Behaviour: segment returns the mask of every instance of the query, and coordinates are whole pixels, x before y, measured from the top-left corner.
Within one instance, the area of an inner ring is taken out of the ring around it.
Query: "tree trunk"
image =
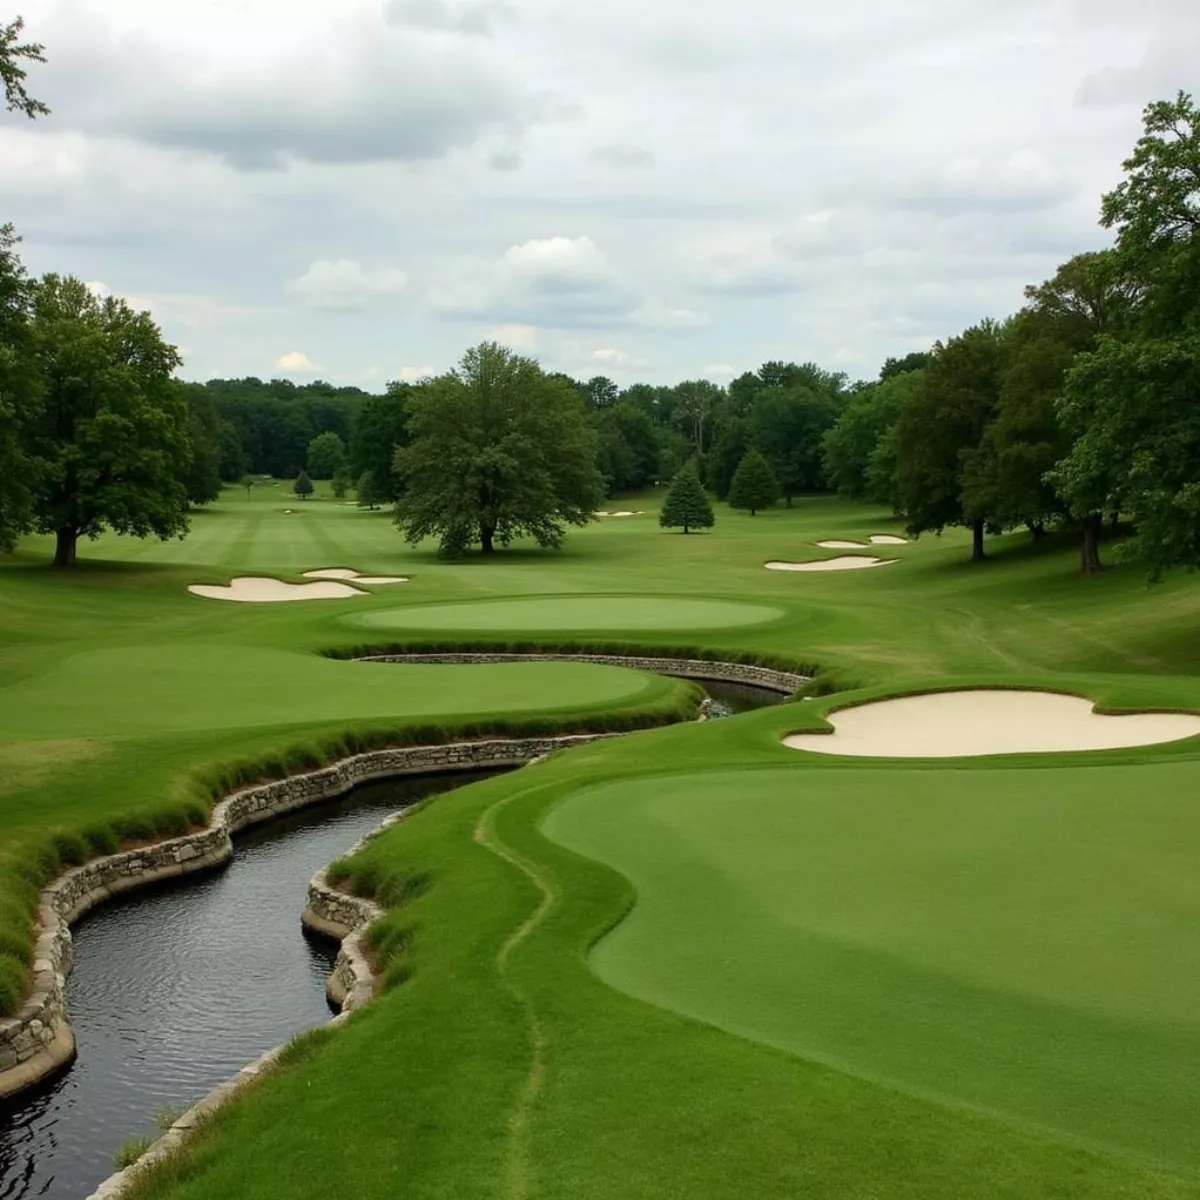
[[[1086,518],[1083,525],[1081,551],[1081,573],[1088,576],[1097,574],[1103,570],[1103,566],[1100,560],[1099,545],[1103,519],[1100,514],[1093,514]]]
[[[1029,524],[1029,529],[1033,540],[1037,541],[1042,539],[1047,536],[1047,532],[1044,523],[1040,522],[1034,522]]]
[[[481,524],[480,529],[482,548],[483,555],[492,555],[494,552],[494,526]]]
[[[689,526],[686,521],[683,525],[683,533],[687,536],[690,532]]]
[[[54,560],[54,567],[68,567],[74,565],[76,558],[76,552],[78,533],[76,529],[68,527],[57,530],[56,535],[56,548]]]
[[[972,561],[979,562],[987,560],[984,546],[985,526],[983,520],[978,520],[972,523],[973,541]]]

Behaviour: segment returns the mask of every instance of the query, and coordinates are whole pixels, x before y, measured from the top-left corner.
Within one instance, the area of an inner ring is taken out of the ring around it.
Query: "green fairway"
[[[629,597],[623,596],[482,602],[471,604],[386,610],[347,618],[348,623],[376,628],[473,632],[496,631],[526,632],[655,631],[666,629],[711,630],[767,623],[784,616],[784,610],[763,605],[660,597]]]
[[[440,561],[432,545],[405,546],[388,515],[265,489],[228,491],[183,540],[162,544],[109,536],[84,546],[75,572],[46,570],[47,542],[28,538],[0,574],[0,1008],[12,1010],[27,979],[34,886],[65,862],[199,822],[220,789],[387,742],[502,730],[622,727],[694,714],[692,686],[618,668],[562,663],[436,666],[355,663],[336,657],[407,645],[648,647],[817,668],[815,701],[603,742],[447,796],[384,834],[346,868],[358,889],[400,896],[415,875],[432,886],[392,910],[371,936],[387,986],[378,1000],[224,1115],[146,1196],[295,1200],[317,1195],[456,1197],[623,1200],[638,1198],[883,1200],[1200,1200],[1200,1154],[1194,1134],[1200,1042],[1196,791],[1200,759],[1195,740],[1108,752],[982,760],[843,760],[785,750],[784,735],[821,729],[829,707],[915,688],[997,685],[1060,689],[1113,709],[1200,709],[1200,580],[1180,574],[1151,589],[1133,565],[1082,581],[1071,542],[1014,535],[990,541],[991,562],[972,567],[962,531],[896,548],[893,571],[784,575],[762,569],[769,559],[819,557],[812,543],[898,529],[885,512],[822,497],[748,517],[719,506],[715,530],[693,538],[659,530],[655,494],[612,503],[646,518],[595,522],[553,554],[519,544],[489,560]],[[238,605],[195,598],[186,587],[262,573],[299,583],[304,572],[333,566],[412,579],[346,603]]]
[[[1136,768],[975,771],[967,780],[953,772],[767,770],[657,776],[582,791],[552,814],[545,827],[555,840],[619,869],[638,890],[638,906],[592,958],[600,977],[625,991],[744,1035],[914,1091],[1200,1169],[1200,1143],[1193,1137],[1200,1040],[1193,972],[1200,887],[1192,849],[1200,836],[1200,764],[1188,763]]]

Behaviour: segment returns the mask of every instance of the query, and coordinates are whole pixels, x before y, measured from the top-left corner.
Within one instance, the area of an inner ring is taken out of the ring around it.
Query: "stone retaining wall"
[[[233,851],[230,836],[249,826],[343,794],[364,782],[392,777],[521,765],[555,750],[616,735],[585,735],[569,737],[503,739],[381,750],[353,756],[324,769],[241,790],[216,805],[208,829],[147,847],[100,858],[65,873],[43,890],[38,915],[39,934],[36,944],[30,995],[16,1016],[0,1021],[0,1096],[11,1095],[41,1080],[72,1059],[75,1045],[67,1014],[66,979],[72,965],[71,923],[106,898],[158,881],[215,867],[227,861]]]
[[[692,679],[736,683],[765,689],[791,696],[810,680],[807,676],[751,664],[712,660],[608,655],[540,653],[515,654],[479,652],[407,654],[368,656],[355,661],[392,663],[461,664],[558,661],[591,663],[620,666],[659,674]]]

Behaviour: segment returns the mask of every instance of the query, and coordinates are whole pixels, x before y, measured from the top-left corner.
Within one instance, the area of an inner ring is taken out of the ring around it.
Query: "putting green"
[[[1195,1171],[1200,1166],[1200,1143],[1195,1136],[1196,1079],[1200,1076],[1200,1013],[1195,996],[1200,889],[1192,848],[1200,838],[1200,763],[1132,767],[973,771],[745,770],[636,779],[580,791],[551,813],[543,829],[555,841],[616,868],[633,883],[639,899],[630,916],[592,953],[593,970],[619,990],[745,1036],[903,1088]]]
[[[783,617],[783,609],[765,605],[728,601],[655,597],[572,596],[566,597],[507,600],[388,609],[347,617],[349,623],[376,628],[431,629],[451,631],[507,631],[538,632],[549,631],[622,630],[626,631],[700,629],[709,630],[758,625]]]

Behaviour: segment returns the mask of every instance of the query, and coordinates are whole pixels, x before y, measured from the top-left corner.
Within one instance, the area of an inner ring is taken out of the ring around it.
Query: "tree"
[[[347,468],[347,458],[344,443],[336,433],[330,431],[322,434],[309,443],[307,457],[308,471],[313,479],[329,480],[345,472]]]
[[[733,478],[729,492],[729,503],[731,507],[750,511],[751,516],[755,516],[758,510],[774,505],[779,495],[779,485],[769,463],[759,451],[752,449],[743,458]]]
[[[889,357],[885,362],[880,374],[881,382],[906,374],[923,370],[929,363],[932,354],[926,352],[912,352],[902,358]]]
[[[763,390],[755,400],[752,418],[755,444],[770,461],[788,506],[797,494],[824,491],[826,484],[822,464],[823,438],[838,418],[839,405],[833,394],[801,383],[786,387],[774,386]]]
[[[543,547],[560,548],[567,525],[587,525],[603,495],[603,481],[596,466],[597,438],[581,398],[570,384],[548,377],[535,362],[494,343],[485,343],[465,353],[459,368],[411,392],[407,402],[410,444],[396,451],[395,464],[404,488],[397,505],[397,522],[412,545],[429,536],[438,537],[442,556],[455,557],[477,541],[486,555],[526,534]]]
[[[32,363],[32,333],[30,324],[31,286],[16,251],[19,240],[10,225],[0,226],[0,551],[12,551],[18,536],[28,528],[31,521],[35,464],[27,453],[27,431],[37,415],[41,404],[37,375]]]
[[[307,500],[314,492],[314,484],[306,471],[301,470],[294,484],[293,489],[294,494],[302,500]]]
[[[879,486],[879,477],[872,478],[872,466],[882,439],[894,428],[907,403],[920,385],[923,375],[922,369],[888,375],[883,382],[866,386],[851,396],[834,426],[825,433],[823,440],[823,469],[827,482],[842,495],[858,499],[867,498],[889,503],[894,499],[894,488],[885,486],[886,500],[875,493]]]
[[[246,492],[247,500],[251,499],[253,489],[255,485],[255,479],[247,473],[240,481]]]
[[[900,496],[910,532],[915,536],[928,531],[940,532],[948,526],[965,525],[973,530],[973,560],[985,559],[984,536],[988,514],[968,505],[964,495],[963,461],[977,449],[997,406],[1002,366],[1002,329],[995,322],[987,321],[936,347],[920,385],[905,407],[897,426]]]
[[[335,499],[340,500],[344,499],[350,487],[350,481],[347,475],[343,471],[333,477],[332,484],[332,492]]]
[[[80,280],[48,275],[33,288],[32,351],[44,405],[29,434],[30,454],[39,462],[39,478],[34,499],[34,527],[56,536],[55,566],[73,565],[79,536],[98,537],[104,528],[135,536],[184,536],[188,527],[187,474],[190,458],[187,403],[171,377],[182,360],[147,313],[137,313],[119,298],[98,299]]]
[[[734,476],[751,443],[752,432],[749,419],[739,416],[726,416],[719,426],[710,452],[706,459],[706,483],[719,499],[727,499]]]
[[[379,506],[379,499],[375,489],[374,474],[369,470],[363,472],[358,481],[356,488],[358,503],[360,507],[365,507],[372,512]]]
[[[711,503],[701,484],[695,462],[683,466],[674,477],[660,513],[660,525],[664,528],[682,528],[685,535],[695,529],[705,529],[714,527],[715,519]]]
[[[25,62],[45,63],[44,46],[38,43],[20,41],[24,26],[23,19],[19,16],[6,25],[0,27],[0,81],[3,85],[7,110],[22,113],[32,119],[50,114],[45,104],[29,96],[25,86],[27,72],[21,64]]]
[[[396,449],[408,443],[406,399],[412,390],[411,384],[396,382],[389,384],[385,395],[368,397],[362,404],[354,420],[351,441],[350,468],[352,475],[361,482],[362,474],[369,471],[372,477],[372,490],[377,503],[391,502],[399,498],[400,482],[394,468]]]
[[[1172,566],[1200,567],[1200,428],[1196,399],[1200,382],[1200,109],[1182,92],[1174,100],[1152,104],[1144,112],[1144,132],[1124,166],[1126,179],[1102,201],[1102,224],[1117,231],[1113,273],[1127,280],[1125,316],[1116,329],[1106,328],[1091,352],[1081,355],[1068,376],[1058,414],[1074,439],[1070,452],[1054,470],[1051,478],[1075,515],[1084,521],[1084,572],[1098,570],[1097,544],[1103,512],[1125,511],[1135,519],[1138,534],[1131,550],[1147,560],[1154,578]]]
[[[185,478],[185,485],[190,503],[194,505],[208,504],[219,498],[222,484],[221,465],[222,443],[222,424],[211,396],[201,386],[176,383],[176,387],[183,391],[187,405],[190,459]]]

